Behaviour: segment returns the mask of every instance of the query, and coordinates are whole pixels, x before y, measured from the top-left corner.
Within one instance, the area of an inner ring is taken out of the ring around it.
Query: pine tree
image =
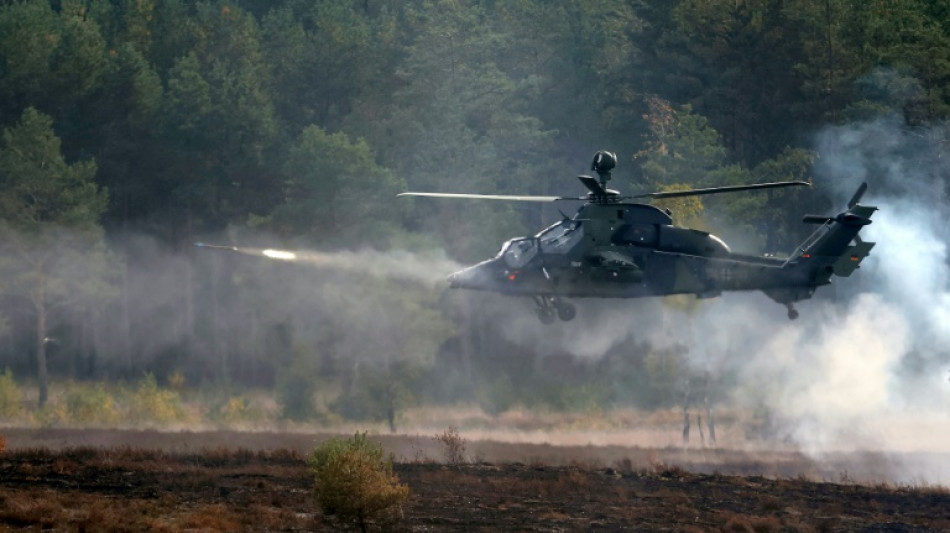
[[[105,279],[110,263],[99,220],[107,205],[107,193],[95,184],[96,165],[92,160],[68,164],[61,154],[60,140],[54,132],[52,119],[33,108],[26,108],[18,124],[4,131],[0,153],[0,270],[5,281],[3,289],[6,294],[20,297],[31,305],[35,316],[35,343],[39,388],[39,405],[43,407],[48,397],[47,345],[51,311],[107,293],[109,289]]]

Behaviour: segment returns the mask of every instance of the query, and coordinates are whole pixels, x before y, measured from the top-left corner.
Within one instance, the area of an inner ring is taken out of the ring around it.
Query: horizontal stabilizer
[[[878,207],[858,205],[849,209],[846,215],[840,220],[838,221],[847,224],[862,226],[867,225],[871,223],[870,218],[877,209]]]
[[[863,226],[871,223],[870,217],[877,209],[876,207],[857,205],[845,212],[841,213],[834,217],[810,214],[803,216],[802,223],[823,224],[831,222],[837,222],[845,225],[854,226]]]

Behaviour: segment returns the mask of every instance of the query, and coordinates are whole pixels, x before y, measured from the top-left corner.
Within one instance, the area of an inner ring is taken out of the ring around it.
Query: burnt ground
[[[562,531],[567,530],[706,531],[950,531],[950,492],[944,487],[817,481],[800,474],[740,475],[700,471],[753,471],[767,467],[762,456],[743,458],[739,451],[723,457],[708,450],[706,463],[698,459],[684,466],[656,461],[665,450],[628,449],[630,456],[606,465],[590,461],[569,463],[544,457],[564,457],[571,452],[547,447],[525,450],[525,444],[490,444],[495,454],[507,446],[511,457],[532,456],[530,462],[515,460],[443,465],[424,458],[409,460],[397,456],[396,473],[411,490],[399,531]],[[0,454],[0,530],[45,529],[76,531],[279,531],[336,530],[341,525],[319,514],[312,493],[312,481],[303,452],[295,448],[295,437],[311,443],[314,437],[227,433],[161,434],[102,430],[103,434],[63,430],[4,430],[10,448]],[[795,455],[788,455],[783,469],[794,469]],[[290,442],[286,449],[267,446],[276,442]],[[106,437],[106,446],[88,443]],[[84,443],[76,447],[62,446],[68,441]]]

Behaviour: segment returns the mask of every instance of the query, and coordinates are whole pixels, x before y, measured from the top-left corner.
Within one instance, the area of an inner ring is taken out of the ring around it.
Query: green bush
[[[0,417],[7,418],[15,418],[22,412],[22,395],[9,367],[4,372],[0,373]]]
[[[220,422],[228,424],[260,420],[263,416],[260,410],[254,406],[250,399],[244,396],[229,396],[225,402],[215,407],[209,414],[211,419]]]
[[[409,494],[408,486],[401,484],[393,472],[392,457],[384,455],[381,445],[372,443],[362,434],[357,432],[352,439],[330,439],[316,448],[307,460],[315,477],[315,497],[324,514],[336,516],[340,521],[358,526],[364,532],[370,522],[384,526],[393,524],[402,516],[402,507]]]
[[[179,393],[176,391],[160,388],[153,374],[147,372],[134,391],[132,391],[128,400],[129,404],[129,415],[134,422],[143,421],[161,423],[180,421],[186,417]]]
[[[279,381],[277,389],[277,399],[281,409],[282,416],[287,419],[297,421],[309,420],[316,416],[316,410],[314,402],[315,383],[312,377],[298,374],[286,373]]]
[[[278,374],[276,390],[277,401],[281,409],[282,416],[288,420],[299,421],[310,420],[318,415],[314,398],[318,376],[316,365],[317,355],[313,350],[305,346],[298,346],[294,348],[292,362]]]
[[[510,409],[516,402],[518,392],[511,379],[508,375],[502,375],[480,389],[478,394],[479,404],[485,412],[491,415],[496,416]]]
[[[381,368],[366,367],[360,370],[358,379],[354,380],[348,391],[344,391],[331,405],[332,410],[349,420],[360,420],[387,421],[391,432],[396,432],[396,418],[407,408],[418,403],[414,392],[421,372],[418,365],[406,360],[389,362]]]
[[[86,424],[94,423],[105,424],[115,424],[120,420],[121,414],[117,403],[112,395],[103,384],[98,384],[92,388],[75,386],[67,393],[65,401],[69,421],[73,423]]]

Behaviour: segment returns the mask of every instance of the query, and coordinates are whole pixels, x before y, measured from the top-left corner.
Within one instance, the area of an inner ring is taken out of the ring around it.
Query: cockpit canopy
[[[583,239],[584,232],[582,222],[574,220],[563,220],[548,227],[537,235],[537,239],[540,241],[541,251],[546,254],[567,254],[578,243]]]
[[[530,262],[538,254],[538,243],[537,239],[525,237],[508,240],[503,246],[499,255],[504,261],[507,266],[514,269],[522,268]]]
[[[562,220],[539,233],[535,238],[525,237],[508,240],[503,246],[499,255],[508,267],[513,269],[522,268],[535,258],[539,252],[546,254],[558,254],[563,255],[569,253],[583,238],[583,227],[581,222],[573,220]]]

